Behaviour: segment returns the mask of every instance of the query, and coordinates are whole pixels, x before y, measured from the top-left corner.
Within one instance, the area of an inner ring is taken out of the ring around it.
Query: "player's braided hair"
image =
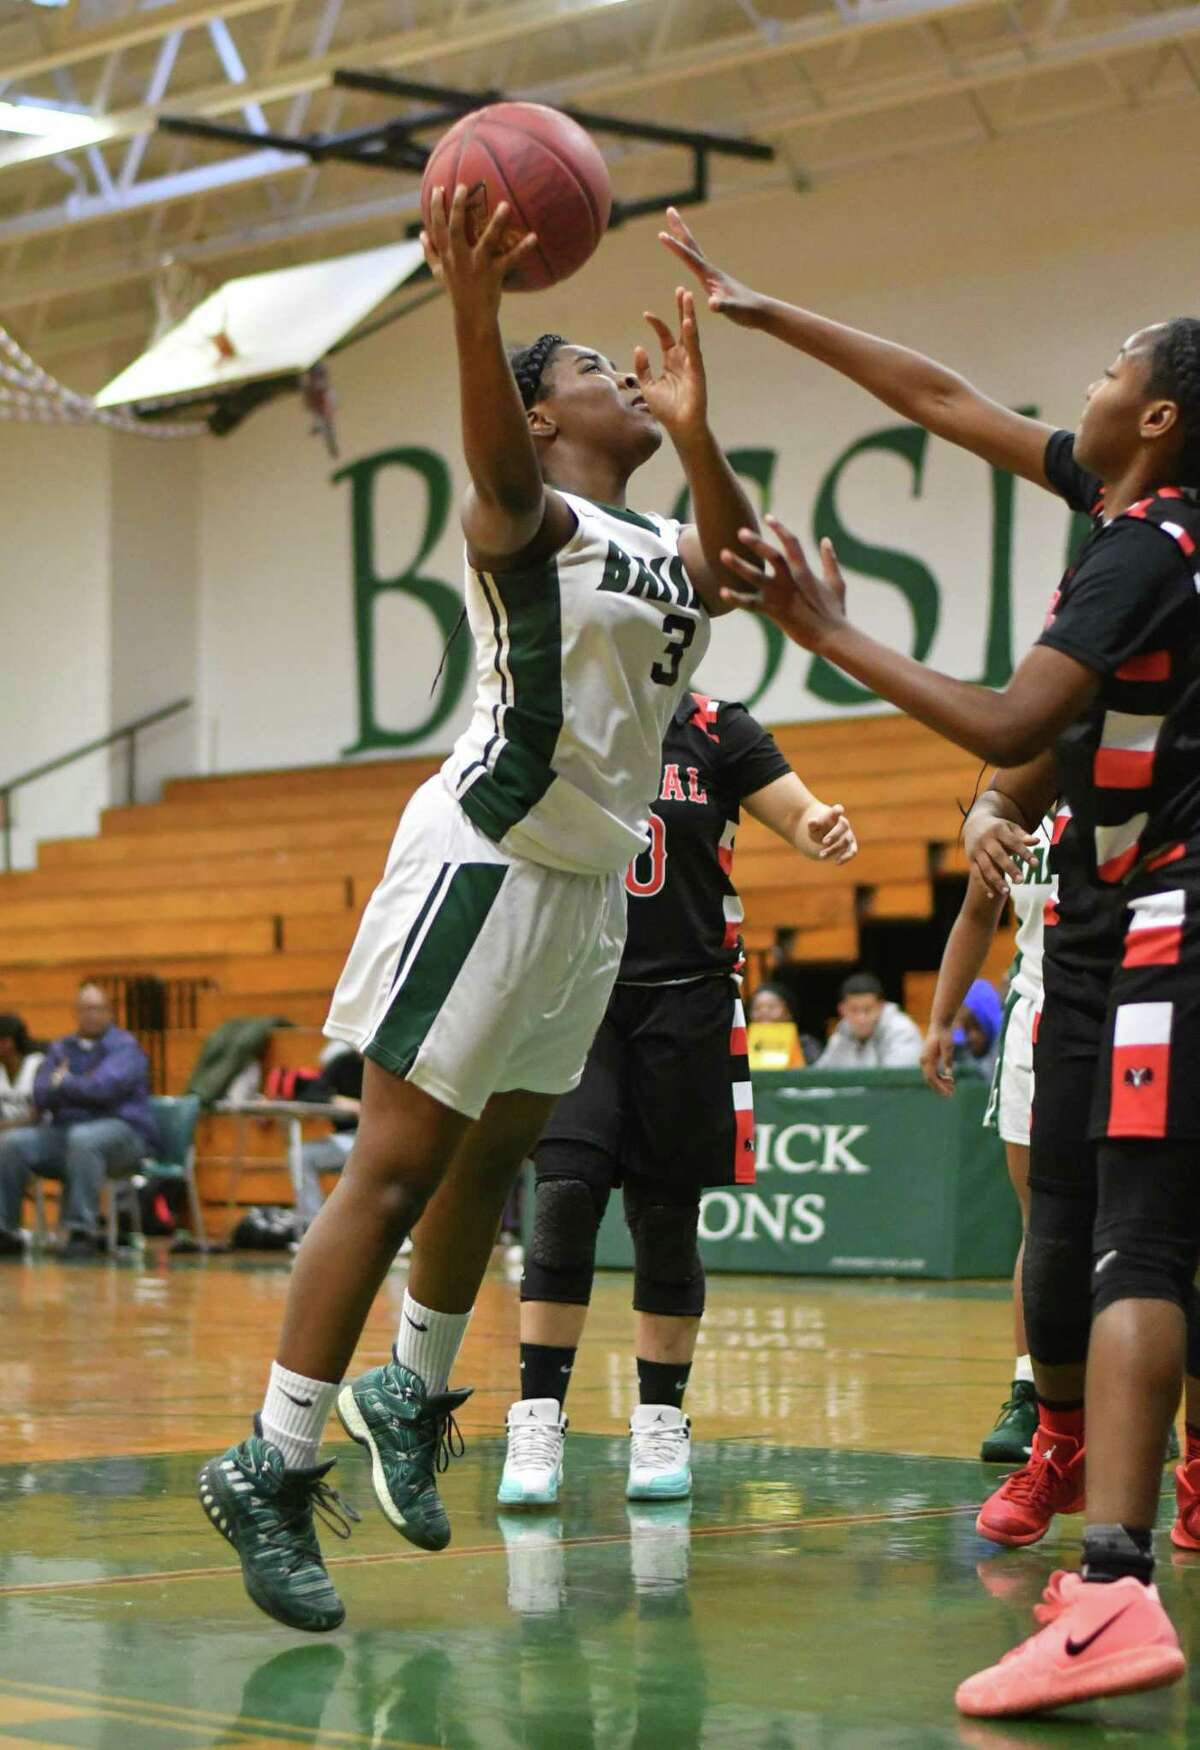
[[[509,361],[526,411],[534,406],[539,398],[546,369],[555,351],[566,343],[564,337],[556,333],[544,333],[528,346],[510,348]]]
[[[1163,396],[1176,402],[1179,408],[1182,442],[1175,464],[1173,484],[1192,490],[1200,489],[1200,318],[1178,317],[1167,322],[1154,343],[1146,391],[1151,396]]]

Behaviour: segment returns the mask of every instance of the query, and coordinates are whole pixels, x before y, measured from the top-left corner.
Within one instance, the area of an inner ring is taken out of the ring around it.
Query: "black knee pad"
[[[634,1310],[662,1316],[701,1317],[705,1303],[705,1275],[697,1244],[699,1202],[683,1204],[658,1203],[636,1186],[625,1186],[625,1210],[634,1248]]]
[[[1031,1179],[1029,1224],[1025,1238],[1023,1273],[1023,1303],[1027,1340],[1032,1358],[1050,1367],[1082,1364],[1086,1359],[1092,1311],[1092,1284],[1094,1200],[1089,1194],[1063,1194]]]
[[[1200,1252],[1200,1149],[1195,1145],[1130,1139],[1102,1144],[1099,1153],[1100,1202],[1095,1231],[1092,1294],[1094,1315],[1122,1299],[1152,1299],[1174,1302],[1190,1317],[1193,1311],[1195,1273]]]
[[[593,1278],[597,1234],[608,1196],[581,1178],[546,1176],[535,1180],[533,1232],[521,1285],[521,1300],[588,1305]]]

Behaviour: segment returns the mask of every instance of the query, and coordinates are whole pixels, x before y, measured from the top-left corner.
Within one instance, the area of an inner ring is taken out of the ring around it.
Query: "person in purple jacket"
[[[150,1101],[148,1060],[133,1035],[114,1026],[110,1001],[98,984],[84,983],[76,998],[77,1029],[49,1046],[34,1083],[34,1100],[39,1122],[0,1136],[0,1257],[21,1257],[26,1246],[21,1231],[22,1204],[30,1177],[35,1174],[63,1181],[63,1222],[67,1230],[66,1255],[87,1256],[103,1249],[100,1227],[100,1194],[105,1180],[134,1174],[144,1157],[158,1148],[159,1138]]]

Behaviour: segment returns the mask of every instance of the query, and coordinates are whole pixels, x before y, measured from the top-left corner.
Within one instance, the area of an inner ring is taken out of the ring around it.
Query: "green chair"
[[[157,1155],[145,1158],[132,1178],[108,1180],[107,1214],[110,1251],[115,1252],[119,1211],[122,1200],[127,1207],[133,1232],[141,1234],[141,1213],[139,1193],[142,1186],[177,1181],[186,1183],[193,1234],[202,1248],[208,1243],[195,1173],[195,1134],[201,1102],[195,1094],[172,1097],[156,1096],[151,1101],[162,1145]]]

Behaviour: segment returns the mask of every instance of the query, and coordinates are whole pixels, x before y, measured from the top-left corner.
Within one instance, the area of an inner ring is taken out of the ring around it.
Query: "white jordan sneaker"
[[[563,1449],[568,1423],[558,1402],[552,1398],[521,1400],[511,1405],[507,1418],[507,1454],[497,1497],[501,1506],[542,1506],[556,1504],[563,1475]]]
[[[679,1408],[663,1405],[640,1405],[634,1410],[630,1425],[630,1459],[626,1494],[629,1500],[670,1500],[689,1496],[692,1488],[690,1460],[690,1421]]]

